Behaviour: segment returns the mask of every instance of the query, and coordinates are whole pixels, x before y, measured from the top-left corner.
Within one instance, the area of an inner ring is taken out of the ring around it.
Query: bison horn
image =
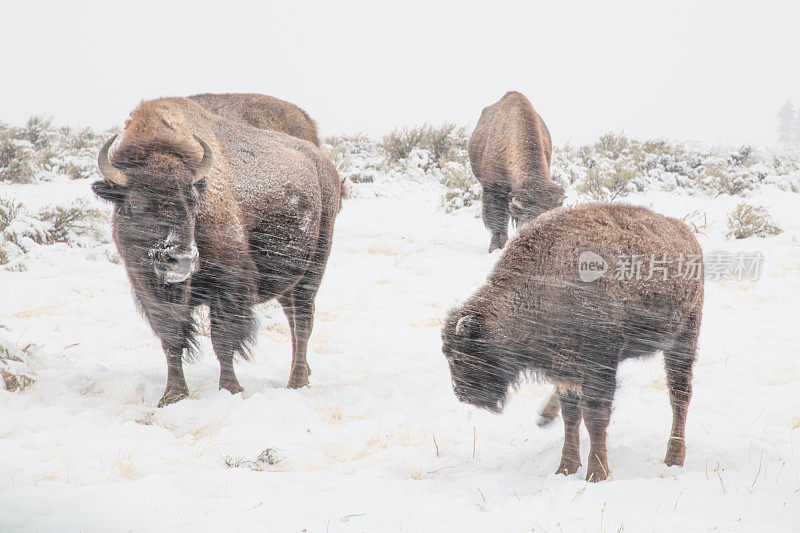
[[[108,154],[110,148],[118,136],[116,134],[109,139],[108,139],[101,149],[98,156],[98,167],[105,180],[120,186],[125,187],[127,184],[127,178],[123,172],[118,169],[109,161]]]
[[[516,208],[518,209],[522,209],[523,207],[521,203],[517,198],[513,198],[511,202],[511,205]]]
[[[194,172],[194,177],[192,182],[196,183],[202,179],[212,168],[214,159],[213,153],[208,144],[195,134],[194,137],[203,148],[203,156],[197,168]]]
[[[467,315],[460,318],[457,323],[455,329],[455,334],[460,337],[469,338],[473,339],[479,337],[481,327],[479,318],[474,315]]]

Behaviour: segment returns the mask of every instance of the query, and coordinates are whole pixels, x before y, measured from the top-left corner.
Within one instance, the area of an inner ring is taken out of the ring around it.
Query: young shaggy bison
[[[509,216],[520,225],[563,203],[564,190],[550,179],[550,166],[552,145],[549,131],[526,97],[517,91],[507,93],[496,103],[484,109],[469,142],[469,156],[473,172],[483,186],[483,217],[485,226],[491,231],[492,235],[489,251],[502,248],[507,240]]]
[[[202,303],[210,306],[211,342],[221,365],[219,387],[234,393],[242,391],[233,369],[234,354],[246,356],[257,331],[252,306],[277,297],[291,326],[293,356],[289,387],[302,387],[308,383],[307,344],[313,326],[314,302],[330,249],[334,222],[340,202],[340,183],[334,166],[312,143],[278,132],[253,128],[211,112],[189,98],[164,98],[143,103],[133,111],[119,140],[109,139],[101,150],[97,161],[105,180],[92,184],[95,193],[114,204],[113,235],[128,272],[135,300],[162,344],[168,364],[167,386],[160,407],[188,396],[181,355],[197,351],[193,310]]]
[[[206,93],[187,97],[209,110],[225,117],[257,128],[284,132],[292,136],[312,142],[315,146],[320,147],[316,124],[304,110],[293,104],[270,96],[259,94],[214,94]]]
[[[703,301],[702,252],[691,231],[681,222],[642,208],[623,205],[588,204],[580,207],[555,209],[528,223],[508,245],[484,285],[460,308],[450,312],[442,331],[444,353],[450,366],[455,393],[460,400],[497,412],[501,411],[509,388],[524,373],[531,372],[556,384],[562,408],[566,439],[557,473],[572,474],[579,468],[579,425],[583,417],[591,443],[586,479],[593,481],[605,480],[610,473],[606,452],[606,430],[610,417],[619,361],[663,351],[673,416],[673,425],[665,460],[667,465],[682,465],[685,457],[684,430],[691,389],[691,379]],[[607,271],[608,265],[619,265],[617,272]]]

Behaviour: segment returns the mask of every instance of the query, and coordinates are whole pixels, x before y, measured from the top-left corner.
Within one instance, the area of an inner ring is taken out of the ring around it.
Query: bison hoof
[[[608,479],[610,472],[607,462],[596,457],[591,457],[588,464],[587,469],[586,481],[591,482],[598,482]]]
[[[159,408],[172,404],[189,397],[188,389],[181,389],[167,388],[167,389],[158,404]]]
[[[556,474],[570,475],[576,473],[578,469],[581,465],[580,461],[576,461],[572,460],[562,459],[560,464],[557,470],[556,469]]]
[[[296,378],[292,377],[289,381],[287,387],[291,389],[297,389],[302,388],[308,386],[309,381],[307,376],[304,378]]]
[[[304,367],[293,368],[288,384],[288,388],[295,389],[306,387],[308,385],[309,381],[308,377],[310,373],[310,371],[306,365]]]
[[[507,241],[507,237],[494,235],[491,240],[488,252],[491,253],[495,250],[503,248]]]
[[[685,443],[681,440],[671,438],[669,442],[667,451],[664,463],[668,466],[683,466],[685,457]]]
[[[555,419],[555,417],[550,417],[542,415],[539,415],[536,421],[537,426],[543,428],[549,426]]]
[[[593,471],[587,471],[586,481],[594,483],[596,482],[605,481],[608,477],[606,473],[601,469]]]
[[[240,393],[244,391],[243,387],[239,384],[237,380],[226,380],[224,381],[220,381],[219,388],[221,390],[226,390],[232,394]]]

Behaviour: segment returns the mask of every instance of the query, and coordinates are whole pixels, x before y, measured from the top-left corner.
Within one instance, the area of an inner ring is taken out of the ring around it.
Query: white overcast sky
[[[482,108],[512,89],[526,93],[548,125],[556,142],[588,143],[603,132],[623,130],[631,136],[706,141],[763,143],[775,140],[777,108],[789,98],[800,104],[800,1],[703,1],[467,2],[412,1],[244,2],[225,0],[181,2],[118,1],[86,2],[3,1],[0,5],[0,120],[18,125],[34,114],[55,117],[57,123],[102,128],[120,124],[141,99],[209,92],[259,92],[286,99],[306,109],[318,121],[322,134],[362,131],[377,136],[397,126],[448,120],[474,125]]]

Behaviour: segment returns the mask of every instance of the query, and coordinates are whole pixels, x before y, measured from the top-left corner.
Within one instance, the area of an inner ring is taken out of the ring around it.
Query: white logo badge
[[[591,282],[596,280],[603,276],[608,269],[608,264],[601,256],[591,251],[585,251],[580,254],[578,262],[579,278],[584,282]]]

